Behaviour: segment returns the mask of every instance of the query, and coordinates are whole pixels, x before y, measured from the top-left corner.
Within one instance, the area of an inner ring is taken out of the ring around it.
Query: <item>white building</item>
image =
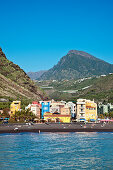
[[[30,110],[35,116],[40,118],[40,107],[36,104],[29,104],[26,108],[25,106],[25,110],[30,109]]]
[[[69,102],[68,101],[67,106],[70,107],[72,117],[75,117],[76,111],[76,104],[72,103],[74,102]]]

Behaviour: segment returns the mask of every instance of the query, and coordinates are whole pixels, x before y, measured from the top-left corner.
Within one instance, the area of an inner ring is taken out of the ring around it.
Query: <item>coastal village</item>
[[[112,117],[110,120],[108,117],[107,113],[113,110],[113,105],[111,104],[109,104],[105,105],[100,103],[99,106],[93,99],[93,101],[85,99],[77,99],[77,101],[76,103],[69,101],[71,102],[61,101],[56,101],[52,99],[53,100],[43,101],[34,101],[27,106],[26,106],[24,110],[25,112],[24,114],[28,113],[32,113],[33,117],[32,121],[36,123],[42,123],[46,122],[57,123],[62,123],[81,122],[89,122],[108,121],[112,121]],[[4,119],[7,123],[9,119],[14,119],[18,122],[20,121],[18,115],[22,116],[20,115],[24,112],[23,111],[21,108],[21,101],[13,101],[10,106],[9,114],[9,118],[6,116]],[[3,120],[3,115],[2,117],[3,110],[0,110],[1,114],[1,119],[0,117],[1,122]],[[100,117],[99,115],[103,115],[103,118],[102,116]],[[24,122],[26,122],[26,119],[24,119]],[[106,115],[106,120],[105,118]]]
[[[72,103],[74,102],[56,101],[52,100],[48,101],[41,101],[37,102],[35,101],[30,104],[26,107],[25,106],[25,110],[29,109],[36,117],[37,119],[34,120],[39,120],[39,119],[43,120],[47,122],[57,122],[70,123],[72,119],[76,119],[76,121],[96,121],[97,119],[97,104],[93,101],[88,100],[84,99],[78,99],[76,104]],[[10,110],[10,114],[11,116],[15,114],[15,111],[17,111],[21,109],[21,102],[19,101],[14,101],[11,105]]]

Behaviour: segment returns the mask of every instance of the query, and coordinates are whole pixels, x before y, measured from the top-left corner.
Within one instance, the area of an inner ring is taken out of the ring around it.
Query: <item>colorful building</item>
[[[32,102],[32,104],[30,104],[25,108],[26,110],[29,109],[30,109],[30,110],[36,117],[40,119],[41,117],[41,104],[40,104],[37,102]]]
[[[70,108],[67,106],[65,101],[57,101],[57,102],[53,100],[52,100],[50,104],[50,111],[45,112],[44,115],[44,120],[48,122],[57,122],[70,123],[71,119]]]
[[[48,112],[47,112],[45,113],[44,114],[44,120],[48,122],[56,122],[69,123],[71,122],[71,114],[67,115],[56,114]]]
[[[97,117],[97,105],[94,101],[83,99],[78,99],[76,105],[76,112],[77,116],[76,114],[77,121],[96,121]]]
[[[21,108],[21,101],[13,101],[10,106],[10,112],[11,116],[15,114],[15,112],[20,110]]]
[[[87,121],[96,121],[97,117],[97,105],[94,101],[86,100],[86,113],[85,117]]]
[[[50,105],[51,101],[40,101],[40,103],[42,107],[41,114],[41,116],[42,120],[44,117],[44,113],[49,112],[50,112]]]
[[[41,118],[41,114],[39,106],[36,104],[32,104],[30,109],[33,114],[38,118],[40,119]]]
[[[57,101],[57,102],[53,100],[52,99],[50,106],[50,112],[53,113],[61,113],[61,108],[65,106],[66,102],[64,101]]]
[[[60,112],[61,115],[71,115],[71,109],[66,105],[63,107],[61,107]]]

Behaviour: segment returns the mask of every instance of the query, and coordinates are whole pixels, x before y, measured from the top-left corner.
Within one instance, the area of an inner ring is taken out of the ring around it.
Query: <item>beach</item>
[[[60,123],[61,124],[53,123],[42,123],[34,124],[28,123],[26,124],[1,124],[0,127],[0,133],[12,133],[29,132],[38,132],[36,133],[45,132],[113,132],[113,123],[86,123],[88,124],[80,123],[66,123],[68,124]]]

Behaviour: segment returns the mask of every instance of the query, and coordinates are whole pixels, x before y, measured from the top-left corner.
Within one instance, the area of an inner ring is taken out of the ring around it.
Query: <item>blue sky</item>
[[[50,68],[58,62],[62,56],[66,55],[68,51],[73,49],[85,51],[95,56],[108,62],[113,64],[113,0],[0,0],[0,45],[9,60],[10,60],[17,64],[23,69],[27,72],[30,71],[46,70]]]

